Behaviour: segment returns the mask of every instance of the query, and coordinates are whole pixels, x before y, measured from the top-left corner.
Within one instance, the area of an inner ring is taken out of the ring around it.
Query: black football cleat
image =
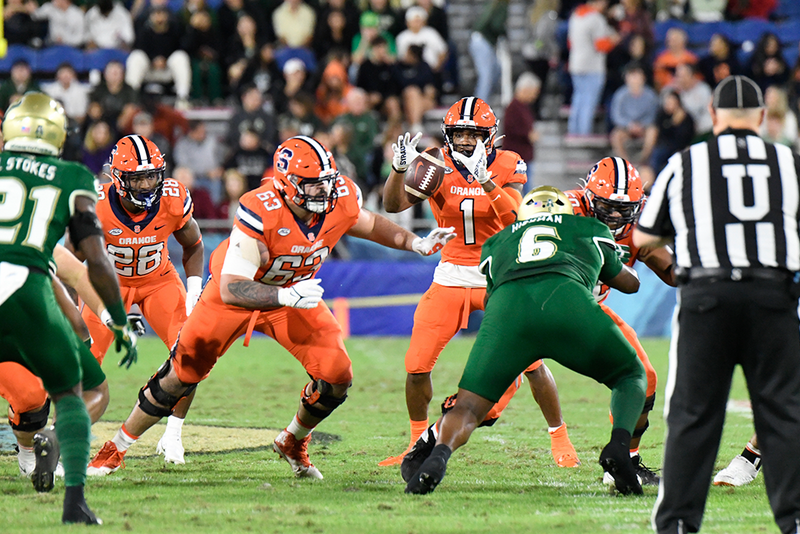
[[[46,429],[35,434],[34,442],[35,467],[30,478],[36,491],[41,493],[51,491],[54,487],[54,474],[57,467],[60,454],[60,447],[54,430]]]
[[[74,523],[92,525],[102,525],[103,521],[94,514],[89,508],[87,504],[84,502],[77,505],[71,506],[68,509],[66,503],[62,516],[62,523],[67,524],[72,524]]]
[[[613,429],[611,439],[601,453],[599,462],[605,472],[609,473],[613,477],[615,486],[618,491],[624,495],[635,494],[642,495],[643,491],[630,458],[629,452],[630,434],[624,429]]]
[[[436,444],[436,439],[433,432],[433,426],[430,426],[418,439],[410,451],[406,454],[401,463],[401,476],[405,482],[409,482],[432,452]]]
[[[637,454],[631,458],[632,465],[641,485],[658,486],[660,482],[660,478],[653,470],[648,467],[641,461],[641,457]]]
[[[408,483],[405,489],[405,493],[424,495],[433,492],[444,477],[446,471],[447,459],[440,455],[432,455],[425,460],[420,468]]]

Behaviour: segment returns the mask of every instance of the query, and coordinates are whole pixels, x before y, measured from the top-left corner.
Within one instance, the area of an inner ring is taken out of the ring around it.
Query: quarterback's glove
[[[405,134],[398,137],[398,141],[392,145],[393,155],[392,165],[394,170],[399,173],[405,172],[410,164],[419,154],[416,148],[423,133],[417,133],[412,139],[410,133],[406,132]]]
[[[281,305],[296,308],[307,309],[311,309],[316,307],[322,299],[324,290],[320,285],[321,279],[313,279],[311,280],[303,280],[288,288],[282,288],[278,290],[278,300]]]
[[[140,313],[128,313],[127,317],[129,325],[134,333],[139,337],[143,336],[146,333],[146,329],[143,317]],[[113,330],[113,325],[108,325],[109,328]]]
[[[483,185],[491,178],[492,172],[487,171],[487,157],[483,141],[479,139],[471,157],[467,157],[460,153],[453,151],[452,157],[463,166],[472,174],[479,184]]]
[[[185,305],[187,318],[189,316],[199,300],[203,288],[202,285],[202,278],[198,276],[190,276],[187,278],[186,295]]]
[[[423,256],[428,256],[440,250],[445,244],[456,236],[454,227],[443,228],[439,227],[434,229],[424,238],[418,237],[412,241],[412,250]]]

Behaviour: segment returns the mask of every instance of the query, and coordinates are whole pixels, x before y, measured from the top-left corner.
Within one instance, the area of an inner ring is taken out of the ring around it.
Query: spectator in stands
[[[672,155],[690,145],[695,135],[694,124],[693,120],[683,107],[680,97],[675,91],[668,89],[663,92],[661,99],[661,105],[654,124],[649,127],[646,136],[657,138],[649,162],[649,169],[652,175],[657,175],[663,168]]]
[[[294,48],[305,47],[310,47],[314,33],[316,22],[316,14],[312,8],[302,0],[283,0],[283,3],[272,13],[272,24],[274,32],[278,40],[282,45]]]
[[[305,92],[299,92],[289,99],[288,104],[288,111],[278,117],[278,133],[279,139],[287,139],[296,135],[314,136],[315,132],[323,129],[323,125],[314,112],[315,100],[313,95]]]
[[[225,148],[216,136],[208,134],[208,129],[206,123],[200,120],[191,120],[189,124],[189,130],[187,134],[176,141],[173,151],[174,166],[190,169],[200,186],[207,190],[216,200],[221,196],[221,179],[223,171],[223,160]]]
[[[569,62],[569,70],[572,80],[573,92],[568,125],[568,135],[591,135],[595,111],[600,99],[606,79],[606,56],[618,42],[618,37],[608,24],[604,15],[608,3],[607,0],[590,0],[577,8],[569,18],[568,37],[570,43]]]
[[[162,153],[171,152],[171,148],[177,139],[188,132],[188,120],[184,117],[182,113],[166,103],[163,99],[157,87],[150,87],[140,95],[140,111],[134,115],[134,119],[142,110],[152,114],[150,118],[153,130],[165,138],[168,143],[167,151],[162,149]],[[131,128],[124,128],[123,131],[126,132]],[[140,134],[146,137],[153,138],[144,134]],[[161,150],[161,145],[156,143]]]
[[[387,31],[380,29],[380,18],[376,13],[369,11],[365,11],[360,18],[360,32],[353,37],[351,51],[351,61],[353,69],[358,69],[368,57],[370,57],[372,44],[377,37],[382,37],[387,44],[387,48],[390,56],[396,57],[396,42],[394,36]]]
[[[66,116],[74,120],[79,124],[83,124],[88,109],[90,88],[88,85],[78,81],[77,75],[72,65],[68,63],[63,63],[58,68],[56,72],[56,81],[42,84],[42,90],[54,99],[59,100],[63,105]]]
[[[137,34],[145,25],[149,23],[149,17],[151,12],[157,9],[164,8],[168,10],[169,20],[170,25],[182,27],[182,21],[170,8],[170,0],[140,0],[135,0],[130,10],[134,21],[134,30]]]
[[[620,46],[625,46],[630,38],[635,35],[639,35],[644,38],[648,48],[652,48],[655,42],[653,22],[651,17],[643,4],[643,0],[622,0],[614,9],[613,16],[617,21],[618,28],[617,29],[620,39]]]
[[[327,57],[329,53],[349,54],[351,50],[352,39],[355,34],[351,34],[348,28],[347,19],[344,11],[340,10],[331,10],[329,9],[321,20],[316,29],[312,45],[312,48],[317,58],[323,60]]]
[[[500,37],[505,35],[509,0],[493,0],[484,6],[482,13],[473,27],[469,45],[469,49],[475,68],[477,77],[474,95],[488,102],[500,77],[501,71],[495,48]],[[590,3],[603,2],[605,5],[605,0],[590,0]]]
[[[674,80],[670,87],[676,91],[680,96],[683,107],[690,115],[694,122],[696,135],[704,135],[712,131],[713,123],[708,107],[712,97],[712,89],[697,76],[696,65],[677,65]]]
[[[194,171],[189,167],[176,166],[170,175],[185,186],[191,195],[193,206],[193,218],[200,220],[213,220],[218,218],[218,214],[217,209],[209,193],[202,185],[198,184]]]
[[[800,112],[800,106],[798,105],[800,102],[800,54],[798,57],[792,70],[788,84],[791,108],[796,114]],[[800,48],[800,43],[798,43],[798,48]]]
[[[155,129],[155,122],[153,116],[149,113],[144,111],[140,111],[133,117],[130,129],[130,133],[137,134],[147,138],[154,142],[164,156],[168,163],[168,167],[172,168],[172,145],[169,139]]]
[[[671,83],[674,76],[676,67],[682,64],[696,64],[699,60],[693,53],[686,49],[687,37],[686,32],[682,29],[674,27],[668,30],[666,36],[666,43],[667,49],[660,53],[657,57],[654,64],[654,80],[655,88],[659,91]]]
[[[376,181],[370,174],[372,152],[374,143],[380,132],[380,128],[376,114],[369,106],[369,97],[363,89],[355,87],[346,95],[345,102],[347,111],[337,119],[334,124],[345,124],[349,126],[352,133],[346,154],[355,167],[360,180],[365,184],[372,184]]]
[[[276,96],[281,90],[283,86],[282,79],[282,75],[275,58],[275,51],[273,43],[264,43],[261,46],[257,55],[249,60],[246,67],[243,72],[238,85],[232,88],[234,93],[239,94],[244,87],[252,84],[256,86],[263,95],[269,95],[270,99],[270,103],[274,106]]]
[[[71,0],[51,0],[39,6],[32,15],[34,20],[47,21],[48,25],[47,45],[63,45],[75,47],[81,47],[84,43],[85,36],[84,27],[84,12],[78,7],[74,5]]]
[[[337,60],[333,60],[328,63],[323,72],[321,80],[316,92],[316,98],[317,102],[315,111],[320,120],[325,124],[329,124],[336,118],[343,114],[346,110],[345,99],[352,88],[348,80],[347,73],[343,64]]]
[[[535,144],[538,139],[538,133],[535,128],[535,116],[533,112],[533,107],[540,94],[541,86],[541,81],[534,73],[524,72],[517,80],[515,86],[514,97],[506,108],[504,115],[503,127],[504,133],[502,149],[516,152],[526,162],[528,180],[524,187],[526,192],[534,187],[534,169]]]
[[[701,22],[714,22],[723,20],[724,16],[725,7],[729,0],[689,0],[689,15],[694,21]]]
[[[610,120],[612,127],[610,138],[614,155],[633,162],[647,162],[652,152],[656,137],[649,137],[645,135],[647,128],[654,123],[659,105],[658,95],[651,88],[647,86],[644,72],[640,65],[634,63],[627,67],[625,73],[625,85],[616,91],[611,101],[610,114]],[[643,147],[638,157],[633,159],[628,155],[627,144],[634,139],[643,141]]]
[[[751,58],[750,64],[750,68],[752,79],[760,86],[763,92],[768,87],[772,85],[782,85],[788,81],[790,73],[790,69],[783,55],[780,43],[777,36],[773,33],[765,33],[759,41]]]
[[[435,85],[435,76],[429,65],[422,60],[422,51],[420,46],[410,46],[405,56],[397,63],[395,71],[396,83],[401,89],[403,109],[406,122],[409,126],[408,130],[414,132],[422,131],[424,114],[436,105],[437,92]]]
[[[376,14],[379,18],[378,29],[380,33],[387,32],[393,36],[398,35],[405,27],[404,18],[393,3],[389,0],[368,0],[364,13],[369,12]]]
[[[87,129],[83,146],[82,163],[86,165],[94,174],[98,176],[102,174],[104,165],[109,162],[109,158],[118,138],[106,121],[100,120],[90,125]]]
[[[405,56],[409,46],[416,45],[423,48],[423,60],[430,66],[434,73],[440,72],[448,52],[447,44],[438,32],[427,24],[427,12],[419,6],[413,6],[406,11],[405,17],[408,28],[400,33],[397,37],[397,51],[400,58]]]
[[[266,150],[261,146],[260,141],[259,133],[252,129],[246,129],[240,133],[236,149],[222,164],[225,169],[235,169],[245,176],[248,186],[248,190],[254,189],[260,186],[261,179],[264,172],[272,164],[273,153]]]
[[[14,44],[20,44],[39,48],[41,46],[46,35],[46,24],[33,19],[32,15],[38,7],[36,0],[6,0],[3,7],[4,27],[4,37],[9,45]]]
[[[189,56],[183,48],[183,32],[180,26],[170,21],[170,13],[166,7],[156,5],[149,13],[148,20],[137,33],[134,49],[128,57],[126,65],[126,82],[135,89],[139,90],[146,78],[161,81],[172,80],[178,100],[176,106],[180,108],[187,108],[191,81],[191,66]]]
[[[288,110],[288,101],[299,92],[305,92],[314,93],[315,89],[313,82],[308,75],[306,67],[302,60],[297,58],[293,58],[285,62],[283,69],[283,83],[282,90],[274,93],[274,109],[277,114],[286,113]]]
[[[390,122],[401,122],[402,114],[399,97],[401,90],[395,79],[395,59],[389,52],[388,44],[384,36],[378,35],[371,41],[371,51],[367,59],[363,62],[358,70],[356,85],[368,93],[370,107],[378,111]]]
[[[256,22],[250,15],[242,14],[239,19],[236,28],[236,33],[228,39],[227,50],[227,55],[224,59],[224,66],[227,74],[229,86],[231,88],[239,86],[240,82],[249,62],[252,58],[256,57],[262,44],[259,40]]]
[[[322,144],[330,150],[336,163],[340,173],[353,179],[363,191],[366,187],[362,177],[358,176],[356,167],[347,156],[352,140],[352,131],[349,125],[340,123],[333,125],[329,131],[316,132],[315,138]]]
[[[223,198],[217,206],[217,215],[219,219],[227,219],[232,227],[236,213],[238,209],[240,197],[248,191],[248,185],[247,178],[235,168],[225,169],[223,180],[224,190]]]
[[[602,100],[608,108],[615,92],[624,85],[625,71],[628,65],[632,63],[638,64],[644,72],[647,84],[653,86],[653,77],[651,53],[646,43],[645,37],[635,34],[629,37],[623,47],[621,43],[607,55],[607,78]]]
[[[441,7],[433,3],[433,0],[415,0],[416,6],[423,8],[427,14],[427,25],[437,31],[444,41],[448,42],[450,38],[449,33],[449,25],[446,11]]]
[[[258,38],[259,42],[272,42],[276,39],[271,20],[267,19],[266,15],[257,0],[223,0],[217,11],[219,27],[219,33],[223,40],[222,44],[223,48],[220,52],[220,57],[224,58],[228,56],[228,38],[236,34],[238,21],[243,15],[247,15],[256,21],[256,25],[259,33]]]
[[[328,19],[328,15],[332,12],[339,12],[343,14],[345,18],[345,22],[344,33],[352,38],[359,30],[359,19],[362,13],[352,0],[327,0],[324,2],[320,2],[317,19],[317,29]],[[346,48],[348,52],[350,43]]]
[[[725,15],[727,20],[755,19],[768,20],[773,11],[778,7],[778,0],[728,0]],[[795,0],[788,0],[787,1],[792,2]]]
[[[127,124],[138,109],[139,99],[138,92],[124,82],[125,73],[123,64],[115,59],[107,63],[103,73],[103,80],[89,93],[89,107],[87,113],[92,121],[104,120],[113,126],[115,130],[123,130],[123,124]]]
[[[97,0],[96,4],[89,8],[84,18],[86,48],[90,50],[95,48],[129,50],[135,41],[135,34],[133,20],[127,9],[119,2],[112,0]]]
[[[766,114],[760,129],[760,136],[770,143],[778,143],[789,146],[796,150],[800,149],[800,142],[798,138],[798,124],[796,114],[789,109],[787,92],[779,86],[769,86],[764,94],[764,100],[766,107]]]
[[[698,65],[698,69],[702,74],[706,83],[713,88],[721,81],[728,76],[740,74],[741,70],[733,46],[728,38],[721,34],[714,34],[709,42],[708,55],[700,59]]]
[[[4,81],[0,87],[0,112],[4,113],[7,108],[12,101],[12,97],[16,95],[20,96],[29,91],[40,91],[40,86],[32,77],[32,71],[28,62],[23,59],[18,59],[12,65],[9,78]]]
[[[216,28],[213,23],[212,14],[208,9],[200,9],[193,13],[189,19],[184,42],[184,47],[190,58],[192,72],[191,99],[207,103],[218,102],[222,99],[222,74],[219,53],[221,49],[221,41]]]
[[[241,134],[247,130],[255,131],[259,137],[261,146],[266,150],[272,152],[277,144],[275,120],[273,114],[265,109],[265,102],[262,94],[255,85],[249,85],[243,89],[240,100],[241,104],[229,120],[228,125],[227,144],[229,148],[234,149],[239,143]]]
[[[529,70],[535,75],[546,85],[551,64],[557,65],[560,55],[559,43],[556,37],[558,0],[541,0],[532,3],[528,9],[528,16],[531,32],[523,44],[521,52],[527,64]],[[534,104],[534,111],[538,117],[542,99],[537,99]]]

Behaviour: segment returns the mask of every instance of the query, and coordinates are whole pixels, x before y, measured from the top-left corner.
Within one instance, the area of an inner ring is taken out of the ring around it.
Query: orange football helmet
[[[446,145],[451,153],[456,152],[456,146],[453,141],[453,135],[456,129],[475,130],[483,134],[483,140],[488,156],[494,149],[494,145],[497,132],[498,121],[491,107],[482,99],[475,97],[464,97],[451,106],[443,119],[442,130]],[[463,155],[470,157],[472,153]]]
[[[314,213],[329,213],[335,207],[337,196],[335,184],[339,174],[336,164],[330,151],[315,139],[305,136],[297,136],[286,140],[275,150],[273,167],[274,178],[288,199],[301,208]]]
[[[635,167],[625,159],[617,157],[606,157],[596,163],[587,175],[583,195],[591,215],[607,225],[617,239],[628,235],[636,221],[644,201],[643,184]]]
[[[165,160],[157,146],[150,140],[138,134],[131,134],[119,140],[112,151],[109,160],[110,176],[120,197],[127,199],[136,206],[143,209],[149,210],[159,202],[162,194],[165,169]],[[141,183],[141,179],[155,179],[155,185],[148,188],[133,187],[132,180]]]

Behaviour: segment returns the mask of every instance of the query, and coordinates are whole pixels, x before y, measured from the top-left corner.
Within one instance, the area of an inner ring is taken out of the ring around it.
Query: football
[[[427,149],[419,154],[411,163],[405,174],[404,183],[406,194],[409,201],[414,204],[419,203],[429,198],[439,187],[443,181],[446,165],[440,148],[433,147]]]

